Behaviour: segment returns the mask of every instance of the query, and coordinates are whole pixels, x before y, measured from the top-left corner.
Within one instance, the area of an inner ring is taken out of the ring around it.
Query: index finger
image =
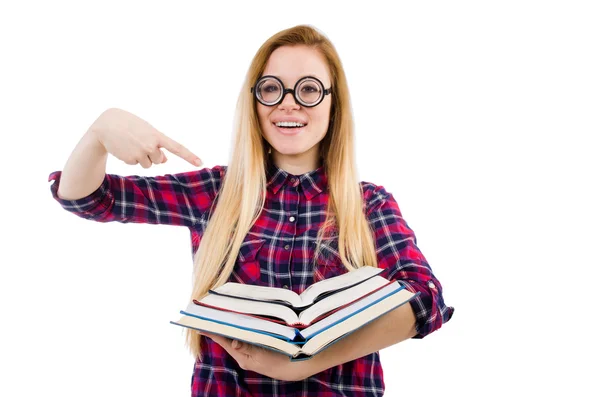
[[[200,158],[189,150],[186,147],[172,139],[164,135],[162,135],[158,145],[166,149],[170,152],[187,161],[196,166],[202,165],[202,162]]]

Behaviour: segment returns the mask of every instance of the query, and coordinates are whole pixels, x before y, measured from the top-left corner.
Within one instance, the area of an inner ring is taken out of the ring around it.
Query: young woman
[[[188,346],[196,358],[192,381],[192,396],[311,396],[379,396],[384,394],[384,381],[378,350],[409,338],[422,338],[439,328],[452,317],[454,309],[445,305],[440,284],[420,250],[391,193],[376,184],[358,181],[354,153],[354,134],[348,87],[341,63],[333,44],[313,27],[301,25],[276,33],[261,46],[251,64],[238,100],[234,145],[228,165],[157,177],[121,176],[104,173],[108,152],[128,164],[146,167],[166,162],[165,149],[200,167],[201,159],[136,116],[121,109],[108,109],[95,121],[73,151],[63,170],[50,174],[52,196],[69,211],[90,220],[178,225],[190,228],[194,266],[194,286],[191,299],[201,299],[209,289],[230,281],[285,288],[300,293],[313,283],[366,265],[385,268],[384,276],[420,293],[416,298],[344,338],[308,361],[291,362],[287,356],[216,335],[203,334],[186,329]]]

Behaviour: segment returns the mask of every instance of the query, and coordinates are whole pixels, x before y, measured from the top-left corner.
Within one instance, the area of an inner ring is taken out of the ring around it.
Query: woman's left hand
[[[307,371],[308,367],[306,363],[311,360],[296,362],[290,361],[290,357],[283,354],[271,350],[218,335],[202,331],[197,333],[210,338],[215,342],[222,346],[236,361],[242,369],[256,372],[274,379],[286,381],[296,381],[304,379],[312,374]]]

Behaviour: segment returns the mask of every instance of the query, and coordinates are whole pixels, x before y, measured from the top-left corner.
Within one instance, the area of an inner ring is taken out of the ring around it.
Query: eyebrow
[[[312,77],[317,79],[321,81],[323,81],[323,79],[315,75],[311,74],[307,74],[302,76],[294,82],[294,83],[301,79],[301,78],[308,77]],[[269,74],[263,73],[263,74],[261,77],[261,78],[267,75],[275,76],[283,81],[283,79],[280,75],[274,74]]]

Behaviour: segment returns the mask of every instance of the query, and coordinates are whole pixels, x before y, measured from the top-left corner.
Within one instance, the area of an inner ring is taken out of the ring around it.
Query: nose
[[[284,96],[282,101],[279,105],[280,110],[281,109],[299,109],[300,106],[296,101],[292,91],[288,91],[284,93]]]

